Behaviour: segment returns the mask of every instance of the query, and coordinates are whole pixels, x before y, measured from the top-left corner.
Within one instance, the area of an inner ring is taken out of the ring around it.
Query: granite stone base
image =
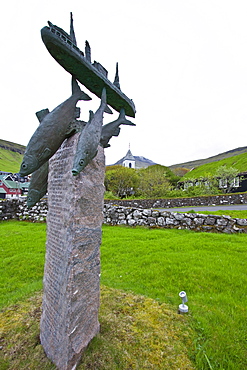
[[[99,147],[97,155],[87,167],[77,176],[72,176],[71,171],[79,133],[66,140],[50,161],[49,168],[48,203],[46,256],[44,276],[44,290],[40,331],[41,343],[49,359],[61,370],[75,369],[83,352],[91,340],[99,331],[98,315],[100,291],[100,260],[101,228],[103,220],[103,207],[105,160],[103,148]]]

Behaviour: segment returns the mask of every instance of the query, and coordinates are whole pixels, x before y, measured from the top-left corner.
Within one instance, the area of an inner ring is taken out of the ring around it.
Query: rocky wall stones
[[[9,200],[5,200],[0,202],[0,219],[1,221],[16,218],[18,218],[17,213],[18,215],[20,204],[19,200],[15,199],[14,199],[10,201]]]
[[[124,207],[115,205],[105,204],[104,207],[104,223],[110,225],[116,225],[141,226],[165,228],[188,229],[198,231],[233,233],[240,232],[247,233],[247,219],[234,219],[228,216],[207,215],[194,213],[177,213],[147,209],[140,209],[129,207]]]
[[[120,200],[105,200],[105,204],[113,204],[126,207],[133,207],[145,209],[154,208],[174,208],[188,206],[194,207],[197,206],[220,205],[235,204],[247,204],[247,193],[240,194],[223,194],[215,196],[206,196],[187,198],[182,198],[160,199],[146,199],[130,200],[126,199]]]
[[[223,217],[212,215],[211,216],[194,213],[190,213],[188,217],[181,213],[176,213],[165,211],[161,212],[157,210],[149,208],[142,208],[149,200],[140,200],[141,203],[138,204],[139,201],[123,201],[124,205],[127,202],[134,202],[136,207],[127,207],[109,203],[105,199],[104,216],[104,223],[112,225],[121,224],[131,226],[141,225],[150,227],[166,227],[187,228],[193,230],[224,232],[245,232],[247,225],[247,219],[232,219],[228,216]],[[46,221],[47,211],[47,201],[44,199],[35,206],[28,210],[25,201],[9,200],[0,202],[0,220],[5,220],[13,218],[21,220],[26,220],[34,222],[39,222]],[[234,204],[245,203],[247,194],[235,194],[214,197],[210,197],[206,204],[211,204],[210,200],[214,202],[216,197],[221,204],[226,204],[227,197],[229,204]],[[190,203],[192,198],[183,198],[184,203]],[[161,201],[173,201],[172,199],[166,200]],[[205,202],[206,197],[203,197],[205,206]],[[116,201],[110,201],[116,204]],[[131,213],[130,209],[134,210]]]

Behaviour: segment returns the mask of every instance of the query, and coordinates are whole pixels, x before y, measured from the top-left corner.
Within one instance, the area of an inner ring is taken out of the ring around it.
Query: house
[[[29,182],[19,178],[16,174],[8,173],[4,174],[0,174],[0,199],[15,198],[17,198],[22,195],[26,195],[28,191]]]
[[[247,170],[246,172],[242,172],[237,175],[230,184],[228,180],[224,179],[218,178],[218,187],[223,190],[225,189],[229,189],[231,193],[240,192],[246,192],[247,190]],[[210,185],[208,181],[208,179],[186,179],[186,181],[179,181],[178,184],[179,188],[184,188],[182,189],[187,190],[189,187],[196,186],[204,185],[209,187]]]
[[[14,181],[12,180],[10,175],[6,176],[2,175],[0,175],[0,198],[4,199],[7,198],[18,198],[21,194],[22,196],[22,191],[21,189],[18,181]]]
[[[246,192],[247,190],[247,171],[245,172],[238,173],[238,175],[234,178],[232,183],[231,184],[228,184],[227,180],[225,179],[219,179],[219,188],[221,189],[225,189],[229,187],[229,185],[231,186],[231,191],[232,193],[237,192]]]

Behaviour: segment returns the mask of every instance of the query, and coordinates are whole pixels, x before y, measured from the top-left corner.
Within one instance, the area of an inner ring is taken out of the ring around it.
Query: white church
[[[158,164],[142,156],[133,156],[132,152],[131,151],[129,147],[129,149],[124,157],[117,161],[114,165],[121,165],[128,168],[132,168],[137,169],[146,168],[152,165]]]

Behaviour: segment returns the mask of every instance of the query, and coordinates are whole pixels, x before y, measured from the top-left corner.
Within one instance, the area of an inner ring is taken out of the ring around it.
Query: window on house
[[[184,189],[187,190],[188,188],[193,186],[193,183],[191,182],[185,182],[184,185]]]
[[[227,186],[227,179],[220,179],[219,182],[219,188],[226,188]]]
[[[233,179],[231,186],[235,187],[239,187],[240,185],[240,181],[239,177],[237,177]]]

